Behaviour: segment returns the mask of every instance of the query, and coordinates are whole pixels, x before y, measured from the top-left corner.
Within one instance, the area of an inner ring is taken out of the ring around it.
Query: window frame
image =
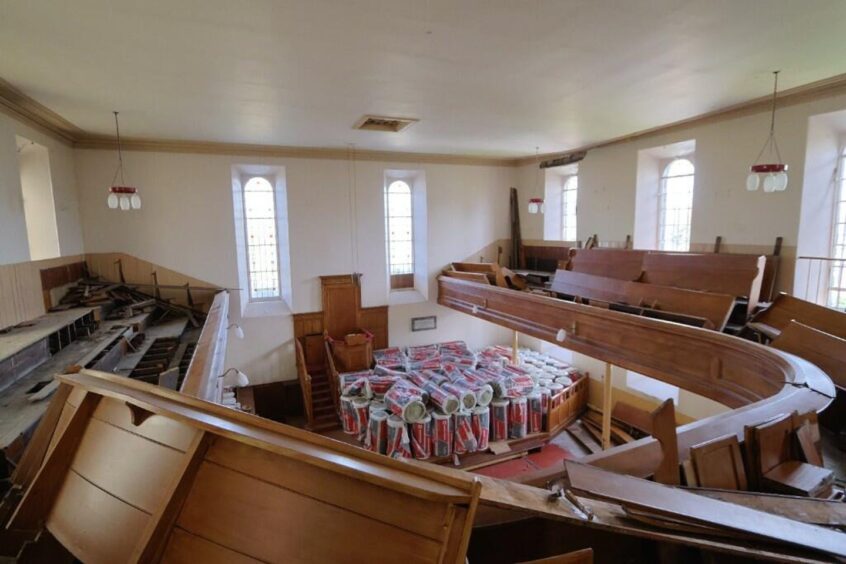
[[[695,186],[696,167],[694,161],[690,155],[686,155],[673,158],[666,162],[662,168],[659,179],[657,228],[656,232],[657,240],[656,246],[659,251],[674,252],[690,252],[693,202]],[[686,248],[668,248],[664,246],[666,228],[668,224],[667,217],[667,184],[670,179],[680,178],[691,177],[690,199],[690,203],[687,208],[687,226],[688,236],[686,244]],[[693,170],[690,174],[669,175],[669,170],[676,162],[681,160],[689,162]]]
[[[846,146],[841,146],[839,153],[835,173],[835,188],[833,192],[833,213],[830,233],[829,256],[833,259],[846,259],[846,221],[841,222],[837,221],[842,214],[846,220]],[[844,283],[844,275],[846,275],[846,260],[838,262],[830,260],[828,267],[825,301],[827,306],[836,309],[843,309],[838,304],[846,295],[846,283]],[[838,244],[838,227],[842,227],[844,244]],[[839,277],[839,284],[834,284],[835,276]],[[832,295],[837,297],[833,300]]]
[[[281,264],[282,260],[279,235],[279,220],[277,196],[277,191],[274,183],[275,179],[263,174],[243,174],[241,178],[242,187],[241,191],[242,219],[244,234],[244,248],[246,260],[246,275],[248,284],[247,293],[247,303],[263,303],[283,301]],[[248,182],[256,178],[264,179],[270,186],[273,204],[273,223],[275,235],[277,290],[276,295],[264,297],[253,297],[253,273],[250,267],[250,250],[246,195]]]
[[[386,239],[386,257],[390,291],[403,291],[415,289],[415,283],[416,251],[414,241],[415,229],[414,222],[414,188],[409,179],[387,176],[384,188]],[[392,240],[390,235],[391,231],[391,217],[399,218],[407,216],[392,216],[389,196],[391,187],[398,183],[403,183],[408,189],[409,212],[408,219],[410,224],[409,237],[409,242],[411,246],[411,252],[410,273],[392,274],[391,252]]]
[[[560,236],[562,241],[577,241],[578,233],[577,234],[578,216],[578,196],[579,184],[578,172],[562,178],[561,190],[560,199],[561,197],[560,208],[561,220]],[[566,192],[573,192],[575,200],[574,211],[572,215],[573,224],[572,229],[574,237],[570,239],[566,238],[569,227],[567,219],[568,215],[566,212]],[[570,183],[575,183],[575,188],[566,188]]]

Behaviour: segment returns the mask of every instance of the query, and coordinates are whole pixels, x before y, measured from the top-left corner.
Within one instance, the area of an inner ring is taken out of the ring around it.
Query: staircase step
[[[37,536],[37,532],[33,531],[26,531],[14,529],[5,529],[0,532],[0,556],[7,557],[16,558],[21,552],[26,543],[33,541]]]

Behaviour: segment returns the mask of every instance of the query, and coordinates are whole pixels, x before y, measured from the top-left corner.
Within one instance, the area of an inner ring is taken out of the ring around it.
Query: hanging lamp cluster
[[[128,186],[124,178],[124,170],[122,156],[122,151],[118,117],[118,112],[114,111],[116,134],[118,153],[118,165],[113,178],[112,183],[108,191],[107,204],[109,209],[119,209],[123,211],[136,210],[141,209],[141,198],[138,189],[132,186]],[[117,183],[119,178],[120,184]]]
[[[771,123],[768,137],[750,169],[750,173],[746,180],[746,187],[748,191],[757,191],[760,185],[763,184],[763,192],[768,193],[785,191],[788,185],[787,164],[783,163],[775,135],[775,123],[776,101],[779,71],[774,71],[774,83],[771,112]],[[775,162],[761,163],[761,159],[768,150],[768,158],[774,157]]]
[[[545,211],[544,198],[530,198],[528,204],[528,214],[544,214]],[[538,162],[538,166],[535,177],[535,189],[538,191],[543,192],[543,187],[540,181],[540,172],[541,166],[539,154],[539,147],[536,147],[536,158]]]

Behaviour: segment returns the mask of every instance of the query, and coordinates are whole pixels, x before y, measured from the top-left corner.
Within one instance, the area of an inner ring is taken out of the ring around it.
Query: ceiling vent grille
[[[420,120],[412,118],[406,118],[366,115],[358,121],[354,127],[355,129],[375,131],[395,132],[399,132]]]

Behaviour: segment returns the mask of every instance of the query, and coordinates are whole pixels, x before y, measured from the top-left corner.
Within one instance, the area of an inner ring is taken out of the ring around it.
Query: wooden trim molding
[[[565,151],[531,156],[497,157],[493,156],[363,150],[354,150],[356,160],[383,162],[515,167],[529,165],[575,153],[595,149],[674,131],[686,127],[706,124],[765,111],[769,108],[771,97],[767,95],[671,123],[643,130]],[[125,138],[122,142],[123,149],[133,151],[226,155],[284,158],[304,158],[338,160],[349,160],[352,154],[349,148],[317,147],[304,147],[186,140]],[[0,78],[0,111],[5,113],[65,143],[81,149],[112,150],[117,147],[113,136],[88,133]],[[846,93],[846,74],[842,74],[782,91],[777,98],[781,107],[788,106]]]

